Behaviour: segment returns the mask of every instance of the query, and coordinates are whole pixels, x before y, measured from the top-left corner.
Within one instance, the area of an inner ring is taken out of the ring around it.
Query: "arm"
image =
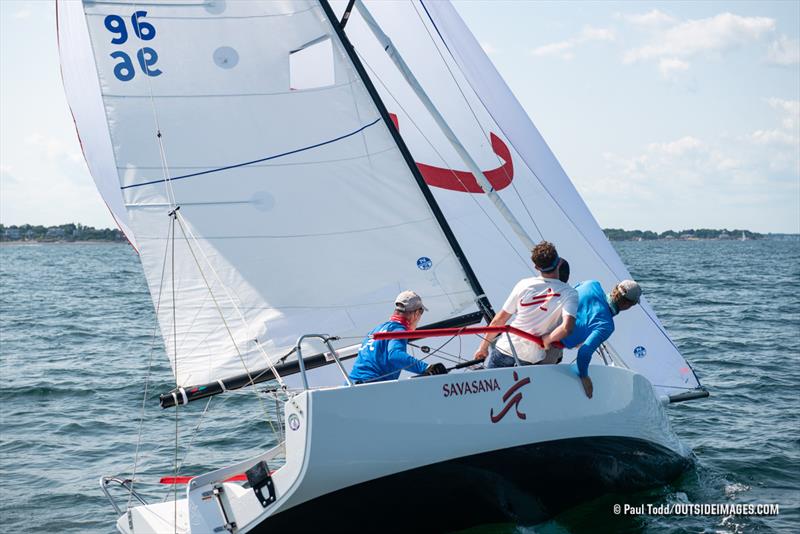
[[[413,373],[420,374],[426,371],[428,364],[417,359],[410,355],[406,352],[406,344],[405,340],[390,340],[388,347],[388,359],[391,366],[395,369],[406,370]]]
[[[570,334],[574,328],[576,319],[573,315],[563,314],[562,321],[558,327],[557,327],[551,332],[542,336],[542,341],[544,345],[544,348],[548,348],[554,342],[559,341]]]
[[[474,355],[474,359],[479,360],[485,359],[488,354],[489,344],[500,334],[486,334]],[[500,326],[504,326],[512,316],[512,314],[502,310],[497,313],[489,325],[491,327]]]
[[[588,377],[588,367],[593,354],[602,343],[609,338],[613,330],[609,328],[600,326],[592,331],[578,351],[577,361],[579,376],[582,378]]]

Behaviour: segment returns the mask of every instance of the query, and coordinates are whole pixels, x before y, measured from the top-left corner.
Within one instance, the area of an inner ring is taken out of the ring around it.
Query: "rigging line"
[[[667,385],[655,384],[651,384],[655,387],[668,388],[673,389],[677,389],[689,391],[693,391],[698,389],[702,389],[701,387],[697,387],[677,386]]]
[[[179,345],[180,351],[185,359],[189,359],[199,347],[203,345],[208,338],[212,335],[213,331],[211,330],[204,336],[202,340],[198,341],[191,350],[184,350],[189,341],[191,334],[192,334],[191,329],[196,323],[198,317],[205,309],[207,301],[209,297],[205,295],[200,303],[197,307],[194,315],[189,322],[189,326],[184,333],[181,341]],[[185,311],[186,307],[183,308]]]
[[[209,397],[205,407],[203,411],[198,418],[198,422],[193,431],[189,442],[186,447],[183,457],[180,462],[177,470],[176,477],[182,468],[186,460],[191,449],[192,444],[199,433],[199,430],[204,418],[209,410],[212,399],[214,399],[214,396]],[[224,398],[223,401],[227,399],[228,398]]]
[[[551,199],[559,208],[572,225],[600,260],[613,275],[618,278],[621,278],[610,265],[594,246],[581,229],[568,213],[561,205],[550,190],[542,181],[537,174],[527,163],[523,158],[523,162]],[[668,334],[659,323],[659,321],[648,311],[642,307],[642,310],[655,327],[663,334],[676,351],[680,354],[680,351]],[[425,11],[443,42],[450,53],[453,56],[446,44],[443,37],[436,26],[430,14],[423,4]],[[479,94],[478,94],[473,87],[473,91],[481,102],[494,121],[494,117]],[[468,84],[472,87],[472,85],[467,77],[463,73],[460,66],[456,60],[455,62],[456,66],[458,67]],[[694,370],[689,362],[684,359],[698,382],[700,383]],[[513,140],[509,139],[509,141],[516,150]],[[499,123],[495,120],[495,122],[499,128]],[[423,26],[428,27],[423,22]],[[418,17],[420,13],[417,11]],[[428,30],[429,37],[431,35]]]
[[[467,187],[463,182],[460,177],[455,171],[447,162],[443,155],[426,135],[416,122],[411,114],[405,108],[400,101],[391,91],[388,86],[362,55],[357,51],[360,59],[372,73],[374,77],[408,118],[411,123],[414,127],[433,150],[437,156],[449,171],[459,181],[466,191]],[[527,269],[531,268],[521,255],[498,225],[476,198],[471,193],[469,196],[488,220],[501,236]]]
[[[176,205],[174,192],[169,177],[170,173],[163,142],[158,113],[155,103],[150,76],[145,76],[156,129],[157,144],[162,165],[163,179],[165,186],[165,191],[174,211]],[[171,278],[173,333],[174,367],[177,388],[178,374],[177,332],[176,311],[175,276],[175,221],[177,217],[173,216],[171,223]],[[175,480],[177,480],[177,475],[179,447],[179,410],[176,405],[175,416]],[[177,534],[177,518],[178,514],[177,483],[173,483],[174,502],[173,511],[173,525],[175,534]],[[138,17],[132,17],[132,23],[138,36],[140,28]],[[144,48],[140,48],[139,52],[143,53]],[[175,216],[178,212],[172,211]],[[136,1],[133,8],[136,9]]]
[[[463,358],[461,358],[461,353],[460,349],[458,355],[450,352],[444,352],[446,351],[440,349],[440,353],[445,355],[451,358],[455,358],[458,361],[463,361]],[[430,347],[426,345],[419,345],[409,342],[408,343],[409,346],[416,348],[420,350],[424,353],[426,353],[426,350],[430,352]]]
[[[177,341],[176,306],[175,281],[175,221],[177,218],[177,211],[173,211],[173,215],[171,219],[172,234],[171,247],[171,273],[172,295],[172,312],[174,367],[175,371],[176,389],[178,386],[178,364]],[[174,505],[174,528],[176,534],[177,532],[177,477],[179,446],[179,407],[176,405],[175,414],[175,461],[173,485]]]
[[[153,92],[153,83],[148,69],[145,67],[145,78],[154,121],[156,128],[156,135],[160,158],[162,166],[163,179],[154,181],[154,184],[163,180],[168,200],[170,200],[173,210],[177,204],[171,181],[169,167],[167,160],[165,147],[163,141],[159,117]],[[137,35],[139,35],[141,30],[138,17],[132,17],[132,24]],[[134,11],[137,9],[138,0],[133,2]],[[140,48],[137,52],[143,54],[144,48]]]
[[[438,357],[448,362],[453,363],[460,363],[462,360],[457,357],[443,351],[439,350],[439,354]],[[426,354],[426,350],[422,350],[422,347],[417,345],[413,345],[409,343],[408,345],[416,349],[420,349],[423,354]],[[429,351],[431,347],[425,347]],[[444,354],[446,356],[441,356]]]
[[[156,127],[159,152],[166,182],[168,199],[172,202],[174,220],[177,220],[180,225],[185,239],[186,233],[182,221],[178,219],[177,205],[171,178],[162,135],[158,113],[155,103],[152,86],[152,80],[147,76],[147,84],[151,106]],[[207,286],[213,300],[219,311],[228,332],[232,335],[228,326],[213,294],[206,280],[202,269],[187,239],[187,244],[194,258],[203,279]],[[242,316],[241,312],[235,304],[228,293],[225,285],[220,282],[219,277],[202,249],[203,248],[198,245],[204,258],[211,268],[218,281],[223,288],[248,329],[250,330],[249,326]],[[175,365],[176,387],[178,387],[177,380],[177,334],[174,339],[175,349]],[[264,352],[257,340],[256,341],[257,345],[271,366],[271,362]],[[135,29],[139,29],[139,25],[138,18],[133,18],[133,22]],[[173,222],[173,273],[174,271],[174,221]],[[285,387],[281,379],[273,369],[273,371],[279,383]],[[175,315],[175,310],[173,306],[173,328],[176,328]],[[243,363],[244,361],[234,340],[234,345]],[[274,427],[270,419],[267,419],[274,432]],[[174,298],[174,278],[173,280],[173,300]],[[197,240],[192,233],[192,237],[197,243]],[[249,372],[245,365],[245,370]]]
[[[251,385],[255,385],[248,367],[240,351],[235,338],[212,290],[188,238],[185,229],[178,212],[175,212],[175,217],[181,229],[188,248],[197,266],[204,283],[210,294],[219,314],[225,328],[232,342],[238,356],[249,379]],[[253,391],[261,403],[268,423],[274,433],[275,429],[266,406],[257,388],[253,387]]]
[[[180,472],[188,457],[192,445],[194,441],[199,434],[200,427],[204,421],[205,416],[211,411],[210,408],[211,400],[215,398],[214,396],[208,398],[208,401],[203,411],[198,418],[198,422],[192,432],[192,436],[181,460],[178,471]],[[222,396],[222,400],[215,404],[217,410],[230,399],[234,397],[234,395]],[[273,391],[276,401],[279,401],[277,391]],[[285,437],[278,442],[278,444],[285,441]],[[276,416],[280,411],[276,410]],[[235,394],[236,392],[230,392]]]
[[[355,135],[379,122],[382,119],[378,118],[372,122],[364,125],[356,130],[340,136],[336,138],[328,140],[304,147],[258,159],[193,173],[178,176],[168,179],[169,182],[180,180],[197,176],[219,172],[251,165],[283,157],[327,145]],[[164,180],[153,180],[149,181],[119,187],[122,190],[158,183]]]
[[[213,265],[205,253],[197,238],[189,227],[188,229],[189,235],[195,243],[202,256],[228,300],[239,317],[246,329],[250,338],[254,340],[259,351],[266,361],[268,366],[277,380],[281,387],[285,389],[286,385],[275,368],[273,361],[269,357],[257,337],[253,335],[253,330],[239,307],[228,290],[228,287],[223,282]],[[181,221],[179,221],[182,231],[186,231]],[[214,298],[215,304],[220,307]],[[211,293],[211,289],[209,285],[209,293]],[[198,268],[201,270],[198,262]]]
[[[491,140],[488,132],[484,130],[483,126],[469,100],[462,89],[448,63],[420,13],[416,5],[413,0],[409,0],[410,3],[435,48],[463,99],[476,123],[481,132],[487,140]],[[515,193],[541,238],[544,239],[544,235],[534,219],[526,204],[523,200],[516,186],[511,179],[509,182]],[[502,168],[507,178],[510,178],[504,166]],[[499,163],[503,163],[495,152],[495,157]],[[441,38],[438,28],[436,28],[437,32]],[[449,53],[449,48],[445,46]],[[423,7],[427,12],[427,8]]]
[[[146,404],[150,377],[152,366],[152,358],[154,353],[156,336],[158,329],[158,316],[161,300],[166,269],[168,246],[168,241],[165,247],[160,280],[153,324],[153,331],[148,358],[147,371],[145,379],[145,384],[141,409],[134,461],[131,478],[129,496],[126,510],[130,510],[132,501],[138,463]],[[171,229],[168,226],[168,235]]]

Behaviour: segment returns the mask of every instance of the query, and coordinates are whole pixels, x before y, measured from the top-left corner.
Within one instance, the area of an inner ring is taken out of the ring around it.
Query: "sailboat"
[[[667,405],[708,395],[645,299],[617,320],[617,330],[590,367],[596,395],[586,399],[569,364],[472,370],[472,353],[494,312],[517,280],[533,274],[530,245],[545,238],[572,264],[573,280],[598,279],[606,289],[631,276],[532,122],[450,3],[437,1],[379,2],[174,0],[138,2],[118,0],[56,1],[62,78],[88,167],[113,217],[140,256],[176,385],[161,396],[161,406],[177,410],[195,400],[243,388],[265,382],[280,399],[280,444],[260,454],[189,478],[171,501],[150,503],[135,491],[136,480],[102,477],[104,493],[116,482],[129,493],[125,509],[114,503],[119,532],[251,532],[277,529],[396,530],[424,518],[426,529],[452,528],[499,520],[533,521],[559,508],[554,499],[659,484],[687,468],[690,452],[670,428]],[[461,351],[451,363],[442,352],[420,357],[451,364],[450,374],[355,385],[347,374],[362,338],[391,311],[395,294],[410,287],[424,297],[426,325],[408,335],[457,337]]]

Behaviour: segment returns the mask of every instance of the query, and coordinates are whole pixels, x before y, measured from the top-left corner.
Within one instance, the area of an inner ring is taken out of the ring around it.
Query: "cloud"
[[[653,9],[652,11],[642,14],[618,14],[618,17],[636,26],[648,28],[657,27],[674,24],[677,20],[671,16],[664,13],[657,9]]]
[[[31,15],[31,11],[27,9],[22,9],[14,13],[13,17],[18,20],[26,19],[30,17]]]
[[[56,160],[61,159],[76,163],[82,162],[83,158],[80,152],[74,150],[68,149],[63,140],[36,132],[34,132],[24,138],[24,142],[49,160]]]
[[[670,157],[681,156],[704,149],[705,147],[704,143],[695,137],[690,136],[686,136],[675,141],[663,143],[652,143],[647,146],[648,153],[653,154],[662,154]]]
[[[798,220],[797,199],[800,195],[800,101],[768,97],[762,105],[775,111],[774,125],[746,133],[709,138],[689,135],[647,144],[629,154],[605,153],[595,176],[579,181],[579,188],[589,203],[599,206],[642,206],[629,212],[608,211],[607,217],[629,227],[683,227],[690,218],[693,225],[770,227],[774,231],[788,231]]]
[[[658,33],[650,44],[627,51],[624,57],[625,63],[665,58],[688,58],[703,54],[720,53],[749,42],[755,41],[775,29],[775,19],[763,17],[744,17],[728,13],[723,13],[710,18],[695,20],[688,20]]]
[[[765,100],[772,108],[782,114],[782,125],[784,129],[790,130],[794,130],[800,126],[800,100],[786,100],[778,98],[770,98]]]
[[[755,131],[750,135],[750,139],[756,144],[781,148],[786,147],[793,151],[800,152],[800,111],[800,100],[787,100],[773,97],[765,100],[772,109],[778,112],[780,121],[780,128],[770,129],[766,130],[760,129]]]
[[[663,58],[659,60],[659,70],[665,79],[674,79],[677,73],[688,70],[690,65],[685,61],[675,58]]]
[[[773,64],[786,66],[800,63],[800,41],[795,39],[789,39],[786,35],[782,35],[772,42],[767,51],[766,62]]]
[[[531,53],[536,56],[556,56],[566,60],[570,60],[574,58],[575,54],[574,50],[578,47],[590,41],[611,41],[615,40],[615,34],[613,30],[604,28],[595,28],[587,25],[578,35],[564,41],[552,43],[540,46],[532,50]]]
[[[798,139],[794,136],[782,130],[774,129],[776,130],[757,130],[749,137],[756,143],[764,145],[779,145],[796,146],[798,143]]]
[[[0,186],[4,186],[6,187],[12,184],[16,184],[18,181],[12,173],[13,168],[9,165],[2,164],[4,165],[0,165]]]
[[[787,100],[773,97],[766,100],[772,108],[796,117],[800,117],[800,100]]]

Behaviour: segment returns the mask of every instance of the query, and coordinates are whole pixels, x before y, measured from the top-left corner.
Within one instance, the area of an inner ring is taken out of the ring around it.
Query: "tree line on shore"
[[[759,239],[764,237],[762,234],[743,229],[709,229],[705,228],[697,229],[689,229],[677,231],[669,230],[659,233],[651,231],[615,229],[613,228],[608,228],[603,230],[609,240],[615,241],[636,240],[681,239],[685,240],[706,239],[740,239],[743,237],[746,239]]]
[[[31,225],[27,224],[6,226],[0,223],[0,241],[29,241],[52,242],[94,241],[125,242],[125,238],[120,230],[107,228],[97,229],[91,226],[85,226],[79,223],[70,223],[56,226]],[[700,239],[741,239],[744,235],[745,239],[759,239],[765,236],[761,234],[742,229],[692,229],[677,231],[669,230],[659,233],[647,230],[628,230],[612,228],[608,228],[603,230],[608,239],[614,241],[637,241],[667,239],[691,240]]]
[[[70,223],[56,226],[48,226],[24,224],[6,226],[0,223],[0,241],[27,241],[50,242],[97,241],[118,242],[126,242],[125,238],[120,230],[107,228],[97,229],[91,226],[85,226],[81,224]]]

